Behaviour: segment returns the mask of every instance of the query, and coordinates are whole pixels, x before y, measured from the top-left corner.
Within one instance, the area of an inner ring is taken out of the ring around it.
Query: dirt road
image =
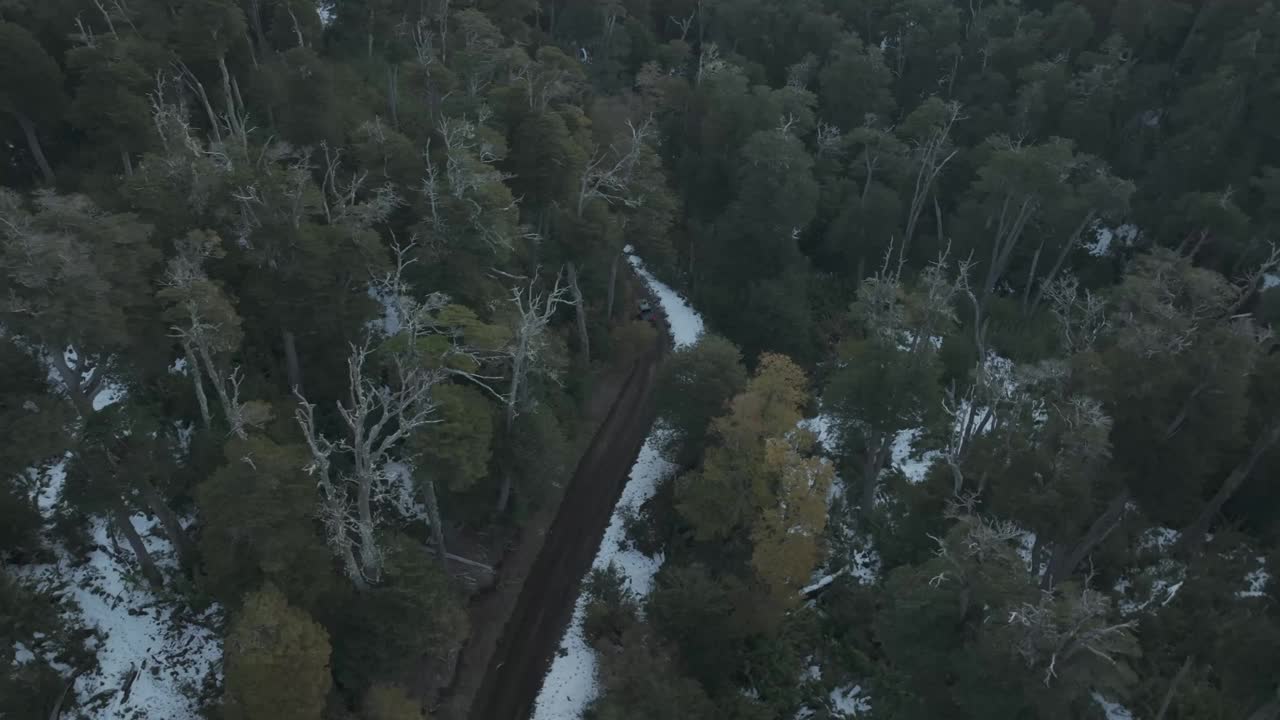
[[[655,416],[651,390],[665,337],[660,337],[655,347],[637,360],[605,422],[601,425],[577,467],[504,632],[468,716],[472,720],[526,720],[571,614],[583,574],[589,569],[613,509]]]

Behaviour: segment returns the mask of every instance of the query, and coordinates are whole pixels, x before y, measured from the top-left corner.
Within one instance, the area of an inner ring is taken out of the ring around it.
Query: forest
[[[473,713],[497,638],[544,631],[507,620],[553,517],[579,500],[569,480],[650,356],[654,421],[619,504],[575,606],[549,609],[535,625],[574,612],[560,649],[549,648],[536,720],[990,720],[1280,720],[1280,357],[1273,328],[1280,310],[1280,1],[1264,0],[0,0],[0,718],[7,720],[525,720]]]

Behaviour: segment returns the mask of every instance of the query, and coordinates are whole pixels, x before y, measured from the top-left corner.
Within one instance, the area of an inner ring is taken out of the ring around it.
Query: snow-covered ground
[[[650,557],[629,546],[626,541],[625,519],[655,494],[659,484],[674,472],[675,466],[662,458],[660,450],[663,445],[662,429],[656,428],[646,439],[606,530],[592,565],[592,569],[603,569],[612,564],[623,573],[630,589],[640,597],[646,596],[652,588],[653,579],[665,559],[661,556]],[[586,641],[583,630],[587,602],[584,594],[580,594],[558,652],[545,678],[535,705],[533,720],[566,720],[580,717],[588,704],[598,696],[595,652]]]
[[[157,597],[138,575],[126,544],[113,538],[107,522],[96,518],[87,527],[91,549],[84,558],[73,557],[63,548],[54,546],[55,563],[23,569],[22,578],[32,586],[57,593],[70,600],[70,621],[96,631],[89,648],[96,653],[98,667],[79,675],[74,686],[77,708],[64,710],[63,718],[82,717],[97,720],[194,720],[200,717],[198,691],[210,674],[220,673],[222,642],[217,628],[222,610],[215,605],[196,616],[179,600]],[[165,571],[176,570],[176,556],[154,520],[140,514],[130,519],[157,564]],[[51,520],[61,504],[67,466],[65,460],[46,468],[38,484],[37,505],[47,520]]]
[[[88,648],[95,653],[98,667],[80,672],[74,686],[76,707],[65,709],[61,717],[100,720],[194,720],[200,717],[199,691],[207,678],[221,673],[222,641],[218,630],[222,609],[215,604],[197,615],[180,599],[157,596],[140,578],[127,543],[116,537],[106,519],[93,518],[86,529],[90,549],[84,557],[74,557],[65,547],[53,546],[54,563],[23,568],[18,576],[27,584],[69,599],[67,620],[95,632]],[[36,469],[35,500],[42,517],[51,524],[62,507],[67,465],[66,458],[47,467]],[[129,519],[163,573],[177,572],[176,554],[155,520],[139,513]],[[97,411],[125,398],[125,387],[107,380],[93,403]],[[55,664],[68,677],[74,670]]]
[[[674,346],[680,348],[694,344],[704,332],[704,324],[701,317],[678,292],[660,281],[646,269],[642,260],[634,254],[628,254],[627,258],[634,269],[657,298],[666,316]]]
[[[640,597],[646,596],[652,588],[653,579],[665,559],[661,556],[650,557],[629,546],[625,536],[625,521],[656,493],[659,484],[673,474],[676,468],[661,456],[665,430],[655,425],[646,439],[615,508],[592,565],[592,569],[603,569],[613,564],[623,573],[630,589]],[[575,720],[581,717],[587,706],[599,693],[595,652],[586,641],[583,629],[587,598],[580,594],[556,656],[545,677],[535,704],[532,720]],[[657,298],[666,316],[673,342],[677,348],[694,344],[705,330],[702,318],[678,293],[652,276],[637,256],[628,254],[628,260]]]

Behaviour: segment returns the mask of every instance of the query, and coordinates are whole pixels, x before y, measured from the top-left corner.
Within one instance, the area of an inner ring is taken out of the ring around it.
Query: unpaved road
[[[582,577],[590,567],[614,507],[656,414],[651,391],[665,338],[661,335],[654,347],[637,360],[613,406],[578,465],[523,588],[468,715],[471,720],[527,720],[545,674],[572,613]]]

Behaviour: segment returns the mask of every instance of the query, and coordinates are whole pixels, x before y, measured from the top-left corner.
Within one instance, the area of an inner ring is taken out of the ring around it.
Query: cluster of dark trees
[[[838,718],[832,691],[860,685],[875,718],[1100,718],[1102,697],[1157,720],[1279,717],[1280,615],[1265,565],[1280,540],[1278,364],[1271,335],[1280,207],[1280,7],[1268,0],[352,0],[319,7],[311,0],[11,0],[0,7],[0,629],[36,657],[20,660],[0,641],[0,713],[17,718],[94,713],[62,693],[72,672],[93,672],[92,644],[57,599],[22,579],[59,551],[82,556],[89,522],[107,522],[151,591],[186,608],[225,607],[223,683],[202,690],[213,718],[421,718],[424,675],[444,678],[466,634],[465,589],[442,563],[452,539],[519,525],[569,472],[594,371],[626,349],[622,248],[631,244],[665,280],[685,291],[716,333],[667,360],[659,403],[682,471],[632,523],[632,543],[668,558],[648,598],[632,596],[614,573],[592,578],[588,630],[602,658],[594,718]],[[154,563],[130,518],[155,517],[177,563]],[[37,507],[41,469],[63,461],[67,480],[53,514]],[[908,477],[894,460],[907,432],[928,470]],[[820,443],[796,422],[821,409],[831,430]],[[1174,544],[1150,543],[1153,527],[1177,531]]]

